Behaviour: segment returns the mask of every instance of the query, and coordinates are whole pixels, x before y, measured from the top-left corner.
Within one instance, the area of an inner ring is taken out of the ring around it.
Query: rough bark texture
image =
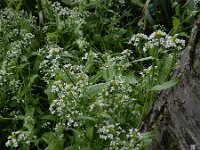
[[[177,68],[172,77],[173,78],[180,77],[181,81],[174,87],[163,91],[158,95],[158,99],[155,103],[151,112],[145,120],[141,129],[143,131],[147,131],[153,129],[155,132],[155,138],[151,145],[149,149],[154,150],[200,150],[200,30],[200,16],[198,16],[196,20],[190,37],[190,41],[182,56],[179,67]]]

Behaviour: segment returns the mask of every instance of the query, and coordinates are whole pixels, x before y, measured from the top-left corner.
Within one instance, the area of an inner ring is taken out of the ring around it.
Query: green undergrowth
[[[27,150],[31,149],[60,150],[134,150],[146,149],[153,136],[152,132],[141,133],[139,129],[144,118],[151,109],[158,91],[171,87],[178,83],[178,79],[168,81],[170,76],[185,45],[185,41],[181,37],[185,38],[187,34],[176,34],[179,30],[179,19],[175,18],[173,29],[170,34],[158,29],[153,32],[153,27],[148,29],[149,34],[137,33],[146,29],[145,18],[139,17],[144,7],[149,2],[137,1],[91,0],[87,1],[81,0],[63,0],[62,3],[43,0],[38,0],[33,6],[20,0],[10,1],[1,1],[0,22],[0,126],[0,149],[14,149]],[[136,26],[136,22],[142,23]]]

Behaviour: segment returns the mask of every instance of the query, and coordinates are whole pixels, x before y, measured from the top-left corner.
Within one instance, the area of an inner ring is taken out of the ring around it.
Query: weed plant
[[[0,135],[0,149],[16,149],[27,150],[31,149],[60,150],[133,150],[146,149],[152,138],[152,132],[140,133],[139,128],[145,115],[150,111],[152,105],[155,100],[155,96],[159,90],[169,88],[177,83],[179,80],[168,80],[175,66],[181,51],[185,46],[185,41],[179,38],[178,34],[169,35],[163,31],[158,30],[149,35],[139,33],[133,34],[134,32],[129,16],[133,8],[126,7],[128,2],[121,0],[117,1],[113,0],[104,1],[100,0],[72,0],[74,1],[63,0],[62,3],[45,0],[39,1],[37,7],[39,16],[36,16],[34,11],[25,11],[21,0],[6,0],[0,12],[0,128],[1,126]],[[137,27],[139,32],[143,28]]]

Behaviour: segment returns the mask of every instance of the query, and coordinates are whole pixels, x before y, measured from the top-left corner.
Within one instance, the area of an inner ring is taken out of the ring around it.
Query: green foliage
[[[133,1],[115,0],[63,0],[59,2],[44,0],[29,1],[17,0],[7,0],[1,1],[0,20],[0,90],[0,124],[1,130],[0,149],[14,149],[77,150],[127,149],[146,149],[151,141],[153,134],[150,132],[141,134],[138,130],[144,117],[149,111],[155,99],[156,92],[173,86],[178,82],[174,80],[168,81],[181,51],[185,45],[185,41],[180,39],[176,33],[182,31],[183,23],[178,12],[178,6],[173,20],[168,19],[163,23],[165,27],[173,22],[173,26],[170,35],[160,30],[156,31],[149,35],[132,33],[141,31],[152,32],[153,26],[147,27],[148,22],[153,25],[161,22],[157,20],[156,8],[162,4],[158,1],[142,0]],[[165,17],[169,17],[168,10],[169,2],[164,1],[167,5],[162,5]]]

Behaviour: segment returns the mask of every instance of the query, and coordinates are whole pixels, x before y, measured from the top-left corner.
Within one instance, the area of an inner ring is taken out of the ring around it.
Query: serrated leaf
[[[158,85],[157,85],[151,88],[150,90],[153,91],[157,91],[167,89],[172,87],[176,85],[179,81],[179,79],[174,79],[176,80],[172,80],[162,83],[164,84]]]

